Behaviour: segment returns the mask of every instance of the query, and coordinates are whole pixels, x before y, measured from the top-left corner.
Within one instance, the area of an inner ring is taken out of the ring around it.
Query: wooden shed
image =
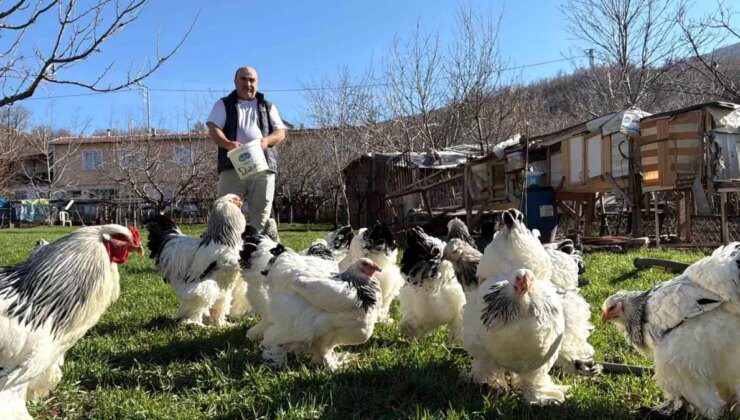
[[[733,185],[740,181],[736,145],[738,135],[736,126],[732,126],[731,120],[740,120],[740,106],[724,102],[709,102],[673,111],[646,116],[641,121],[642,135],[634,141],[640,156],[640,165],[643,175],[643,192],[672,190],[690,186],[698,176],[704,178],[705,183],[709,174],[713,183]],[[706,167],[706,162],[713,163]]]
[[[557,188],[562,193],[590,194],[613,190],[615,184],[624,189],[628,186],[629,164],[631,149],[630,139],[624,133],[631,129],[634,134],[630,137],[636,137],[639,132],[639,118],[648,114],[638,109],[632,108],[610,114],[553,132],[535,137],[530,139],[530,154],[540,153],[546,161],[544,164],[546,183]]]
[[[425,222],[437,215],[446,214],[463,209],[463,172],[462,165],[469,160],[480,155],[479,148],[471,146],[460,145],[449,148],[422,153],[407,151],[400,153],[375,153],[362,156],[348,164],[343,171],[350,203],[351,225],[356,226],[366,226],[376,220],[382,220],[403,225]]]
[[[654,234],[657,241],[670,230],[664,226],[666,218],[677,218],[675,233],[683,241],[710,245],[740,238],[740,208],[740,105],[724,102],[707,102],[684,108],[643,117],[641,121],[642,132],[640,137],[635,139],[634,150],[637,155],[642,175],[642,190],[645,195],[643,199],[655,215],[649,234]]]

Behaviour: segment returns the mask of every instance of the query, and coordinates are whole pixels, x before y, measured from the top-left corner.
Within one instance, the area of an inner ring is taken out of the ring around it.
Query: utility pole
[[[592,69],[594,68],[594,50],[595,49],[592,48],[584,50],[589,59],[589,64]]]
[[[147,133],[151,133],[151,125],[150,106],[149,90],[141,83],[137,83],[141,90],[146,112],[146,125]]]

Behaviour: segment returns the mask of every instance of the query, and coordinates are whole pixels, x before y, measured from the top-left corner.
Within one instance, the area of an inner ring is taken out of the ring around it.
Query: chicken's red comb
[[[138,245],[141,241],[140,233],[136,227],[129,226],[127,227],[130,231],[133,239],[134,244]]]

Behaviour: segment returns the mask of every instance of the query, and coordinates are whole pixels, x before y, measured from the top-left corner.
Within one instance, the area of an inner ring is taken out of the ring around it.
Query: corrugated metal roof
[[[165,141],[170,140],[208,140],[208,132],[196,132],[194,133],[159,133],[153,136],[149,134],[106,135],[94,136],[60,137],[52,141],[52,144],[63,144],[78,143],[89,144],[106,143],[129,142],[153,139]]]
[[[465,163],[470,159],[476,158],[482,156],[479,147],[474,145],[458,145],[446,149],[430,152],[409,152],[409,164],[411,168],[418,169],[447,169],[455,167]],[[393,152],[391,153],[374,153],[371,155],[364,155],[354,160],[351,164],[360,160],[369,158],[378,163],[397,166],[404,166],[405,162],[397,158],[404,153]]]

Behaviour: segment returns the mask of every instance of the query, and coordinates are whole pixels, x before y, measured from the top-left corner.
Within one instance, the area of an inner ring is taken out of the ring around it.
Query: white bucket
[[[261,146],[261,141],[254,140],[244,144],[239,147],[228,152],[227,156],[232,163],[240,179],[244,179],[254,174],[269,170],[265,154]]]

